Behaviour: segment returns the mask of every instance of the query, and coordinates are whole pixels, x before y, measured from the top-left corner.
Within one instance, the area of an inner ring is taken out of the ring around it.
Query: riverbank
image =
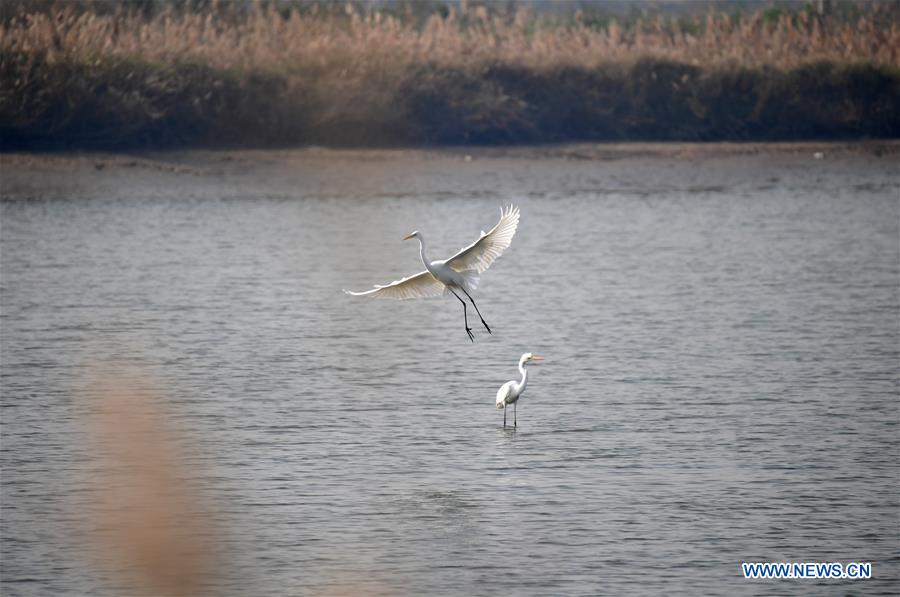
[[[123,169],[133,169],[180,173],[206,172],[210,167],[242,170],[242,164],[252,164],[262,168],[269,164],[285,161],[374,161],[400,159],[431,160],[435,159],[467,162],[496,159],[557,159],[587,161],[611,161],[633,158],[669,158],[679,160],[689,160],[749,156],[825,158],[864,157],[889,158],[900,155],[900,140],[871,140],[865,141],[751,142],[742,143],[726,142],[657,142],[557,144],[486,147],[482,146],[467,146],[427,149],[360,149],[312,147],[294,149],[208,150],[109,152],[97,151],[27,152],[7,152],[0,155],[0,166],[19,171],[47,171]]]
[[[685,20],[650,15],[624,24],[594,19],[580,12],[563,19],[521,11],[447,10],[416,18],[382,11],[275,9],[258,4],[240,13],[229,3],[206,12],[163,12],[150,17],[120,11],[108,14],[62,8],[40,13],[39,5],[25,3],[20,14],[3,22],[0,46],[0,150],[24,150],[198,148],[250,148],[322,145],[336,147],[410,147],[628,141],[769,141],[900,137],[900,14],[890,4],[842,18],[820,16],[808,10],[708,15]]]
[[[860,172],[877,172],[865,186],[895,193],[897,178],[889,166],[900,158],[900,141],[876,141],[861,143],[661,143],[579,144],[503,147],[464,147],[429,150],[312,148],[272,150],[202,150],[118,153],[102,152],[0,153],[0,200],[16,201],[52,197],[65,201],[94,196],[147,198],[179,189],[184,200],[206,199],[211,200],[274,197],[286,200],[313,199],[419,198],[431,195],[472,199],[487,197],[485,189],[501,187],[514,196],[567,196],[572,193],[659,195],[713,192],[726,188],[754,192],[777,189],[779,182],[770,171],[789,168],[795,176],[805,178],[810,187],[832,186],[842,179],[857,180]],[[453,182],[434,189],[422,181],[440,181],[449,176]],[[674,188],[671,178],[695,181],[683,188]],[[560,176],[567,181],[565,189],[559,187]],[[122,189],[142,189],[133,194]],[[545,175],[534,176],[536,167]]]
[[[432,67],[413,67],[386,87],[373,80],[350,94],[361,101],[332,103],[320,96],[319,82],[297,83],[282,75],[237,76],[200,65],[162,66],[121,61],[97,67],[82,64],[56,63],[6,55],[0,58],[0,84],[16,96],[0,104],[0,148],[7,150],[112,149],[199,147],[275,147],[305,145],[377,147],[456,145],[497,145],[597,141],[754,141],[886,138],[900,138],[900,71],[869,65],[808,64],[785,72],[772,68],[708,69],[670,61],[643,59],[631,66],[559,67],[543,71],[507,66],[479,70]],[[33,81],[26,87],[16,87],[17,81]]]

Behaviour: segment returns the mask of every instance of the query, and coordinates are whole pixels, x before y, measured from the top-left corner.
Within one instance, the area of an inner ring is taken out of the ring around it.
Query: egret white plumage
[[[497,409],[504,409],[504,429],[506,426],[506,406],[510,404],[514,404],[514,427],[517,427],[516,416],[516,405],[527,384],[528,373],[525,366],[528,362],[544,360],[544,357],[534,355],[531,353],[524,353],[520,358],[518,367],[522,377],[521,381],[512,380],[504,383],[498,391],[496,397],[496,405]]]
[[[467,305],[457,292],[460,291],[468,297],[486,330],[491,333],[491,329],[485,321],[470,293],[477,288],[481,274],[497,259],[510,244],[517,228],[520,213],[518,207],[510,206],[501,210],[501,217],[497,224],[487,233],[482,231],[480,238],[451,257],[444,260],[431,261],[426,257],[425,237],[417,230],[405,236],[403,240],[417,238],[420,244],[420,255],[426,270],[386,285],[376,285],[374,289],[362,292],[344,291],[355,296],[369,296],[373,298],[404,300],[440,296],[451,292],[463,304],[465,328],[470,340],[474,342],[474,335],[467,322]]]

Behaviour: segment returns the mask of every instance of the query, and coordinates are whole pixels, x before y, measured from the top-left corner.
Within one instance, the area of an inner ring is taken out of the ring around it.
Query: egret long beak
[[[401,240],[408,240],[414,237],[414,235],[415,234],[411,233],[407,235]]]
[[[532,356],[530,360],[534,361],[545,360],[544,357],[540,356]]]

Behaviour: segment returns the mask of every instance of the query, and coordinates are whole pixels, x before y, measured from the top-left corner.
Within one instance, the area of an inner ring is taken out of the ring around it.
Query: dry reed
[[[465,11],[431,15],[421,27],[398,16],[375,11],[360,14],[349,4],[344,15],[304,13],[295,8],[285,12],[256,2],[237,18],[231,5],[201,13],[176,14],[168,10],[149,20],[135,13],[100,15],[63,6],[53,13],[22,13],[0,28],[0,52],[45,52],[49,61],[97,62],[110,59],[134,58],[157,63],[199,62],[217,68],[288,73],[307,68],[338,69],[344,75],[427,64],[456,68],[503,64],[539,69],[566,66],[590,68],[610,62],[621,63],[649,57],[709,67],[722,64],[750,67],[765,65],[786,69],[813,62],[861,62],[889,66],[900,65],[900,23],[880,20],[879,11],[853,22],[830,20],[806,11],[781,14],[774,23],[759,13],[746,17],[711,13],[686,24],[658,16],[639,19],[625,29],[614,21],[604,28],[591,27],[578,14],[564,24],[533,14],[523,7],[512,13],[497,13],[480,6]]]
[[[632,80],[648,64],[676,65],[677,79],[665,82],[676,96],[680,85],[695,86],[716,77],[733,78],[736,73],[760,74],[765,79],[822,65],[895,77],[900,63],[900,23],[883,17],[878,4],[865,16],[852,21],[824,18],[806,10],[770,18],[762,13],[742,17],[713,13],[687,22],[653,16],[623,26],[613,22],[597,28],[581,13],[561,22],[520,9],[513,12],[489,11],[483,6],[432,14],[423,21],[382,11],[282,9],[258,2],[248,5],[214,3],[206,12],[176,12],[170,8],[150,18],[124,10],[106,16],[64,5],[48,12],[20,12],[0,27],[0,119],[0,132],[20,143],[30,122],[43,122],[45,140],[65,128],[72,119],[60,102],[102,123],[80,134],[107,138],[107,129],[124,130],[123,140],[178,143],[192,138],[241,144],[241,131],[214,133],[177,129],[169,140],[146,132],[161,120],[182,126],[191,117],[201,129],[230,114],[242,125],[271,130],[267,138],[242,139],[254,143],[291,142],[386,143],[561,140],[535,130],[533,92],[510,94],[510,73],[518,73],[532,82],[566,86],[559,73],[576,73],[587,87],[568,94],[609,95],[619,87],[652,86],[659,74],[652,67],[650,82]],[[447,126],[466,126],[467,135],[448,139],[432,130],[442,124],[414,121],[434,103],[452,115]],[[179,97],[182,105],[177,116],[165,105]],[[109,106],[89,100],[99,90]],[[702,119],[710,107],[697,104],[696,115]],[[508,132],[482,138],[480,129]],[[273,113],[256,117],[251,111],[269,109]],[[144,132],[126,130],[139,124]]]

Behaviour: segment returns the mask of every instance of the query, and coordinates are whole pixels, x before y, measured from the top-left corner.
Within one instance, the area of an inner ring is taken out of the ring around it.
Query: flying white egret
[[[544,357],[534,355],[531,353],[524,353],[520,358],[518,367],[522,377],[520,382],[513,380],[504,383],[498,391],[496,397],[496,409],[504,409],[504,429],[506,426],[506,406],[510,404],[514,404],[514,427],[517,427],[516,418],[516,405],[527,384],[527,371],[525,366],[528,362],[544,360]]]
[[[403,240],[417,238],[420,244],[420,255],[426,270],[417,274],[395,281],[387,285],[376,285],[374,289],[362,292],[344,291],[355,296],[369,296],[373,298],[405,300],[445,295],[449,291],[463,304],[465,328],[470,340],[474,342],[474,336],[467,322],[467,305],[456,291],[464,293],[472,304],[487,331],[492,333],[490,328],[483,318],[471,294],[477,287],[480,275],[497,259],[510,244],[517,228],[520,213],[518,207],[510,206],[501,210],[501,217],[497,224],[487,233],[482,232],[479,239],[453,256],[445,260],[429,261],[425,253],[425,240],[421,232],[415,231],[404,237]]]

